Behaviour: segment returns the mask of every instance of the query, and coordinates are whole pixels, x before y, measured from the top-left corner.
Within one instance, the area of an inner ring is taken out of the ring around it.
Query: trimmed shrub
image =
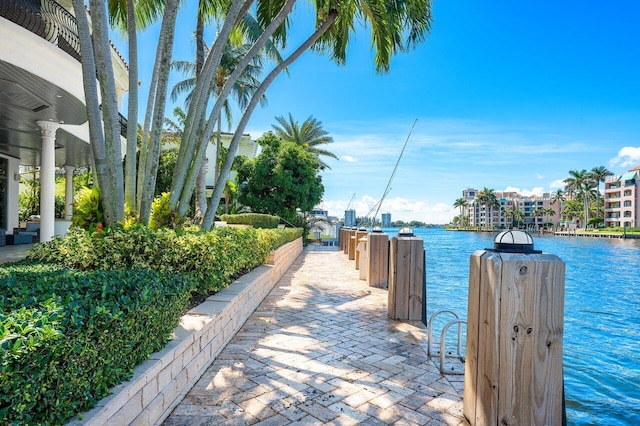
[[[110,388],[130,377],[135,366],[163,347],[177,324],[190,295],[193,284],[186,276],[161,274],[149,270],[77,271],[53,266],[31,265],[21,264],[0,268],[0,406],[0,424],[59,424],[80,412],[86,411],[107,394]]]
[[[220,217],[221,220],[226,222],[229,224],[237,224],[250,225],[256,228],[272,229],[277,227],[280,221],[280,217],[271,215],[255,213],[242,213],[240,214],[225,214]]]
[[[71,229],[66,236],[34,247],[25,261],[0,268],[0,424],[59,424],[93,406],[108,393],[110,388],[130,377],[135,366],[163,347],[185,310],[193,300],[224,288],[236,277],[264,263],[271,250],[301,236],[301,229],[261,229],[222,227],[210,232],[162,229],[155,231],[139,224],[128,228],[112,227],[92,232],[77,228]]]

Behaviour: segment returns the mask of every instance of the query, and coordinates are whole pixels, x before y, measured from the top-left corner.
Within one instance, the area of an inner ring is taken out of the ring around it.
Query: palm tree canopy
[[[300,146],[317,157],[323,168],[330,168],[327,164],[320,160],[319,156],[327,156],[335,159],[339,159],[336,155],[329,151],[318,147],[333,142],[333,138],[329,134],[322,126],[322,122],[311,116],[304,121],[301,125],[295,121],[290,112],[288,120],[281,116],[275,118],[279,125],[272,125],[276,135],[284,141],[292,142]]]

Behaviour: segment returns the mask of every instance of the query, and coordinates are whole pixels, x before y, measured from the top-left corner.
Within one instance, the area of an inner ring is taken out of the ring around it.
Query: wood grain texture
[[[380,288],[386,288],[388,284],[389,270],[389,240],[387,235],[383,233],[371,233],[368,237],[368,252],[366,278],[367,284],[370,286]]]
[[[467,350],[463,412],[471,425],[549,425],[562,424],[563,383],[562,370],[562,347],[565,265],[557,256],[545,254],[523,254],[484,252],[480,251],[471,256],[470,265]]]

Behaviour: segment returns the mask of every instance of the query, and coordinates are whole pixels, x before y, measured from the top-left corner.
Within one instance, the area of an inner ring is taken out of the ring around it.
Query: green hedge
[[[280,217],[271,215],[255,213],[243,213],[241,214],[225,214],[220,217],[221,220],[227,222],[227,224],[236,224],[249,225],[258,228],[270,229],[277,228],[280,221]]]
[[[108,394],[111,387],[130,377],[135,366],[148,358],[150,354],[163,348],[184,311],[194,283],[184,275],[159,273],[149,270],[81,271],[51,266],[33,265],[26,264],[0,268],[0,424],[59,424],[73,416],[89,409],[99,400]]]
[[[76,227],[65,236],[34,247],[22,263],[0,266],[0,424],[59,424],[90,408],[114,386],[130,376],[135,366],[163,347],[182,314],[193,300],[227,287],[234,278],[264,263],[271,250],[300,237],[302,229],[261,229],[222,227],[210,232],[194,231],[153,230],[139,225],[129,228],[108,228],[94,233]]]
[[[143,226],[135,226],[126,230],[118,227],[108,228],[100,232],[93,233],[79,229],[72,229],[66,236],[35,247],[28,255],[29,259],[82,270],[146,268],[165,273],[187,273],[198,280],[198,293],[206,294],[217,291],[227,286],[233,278],[243,274],[264,263],[272,248],[267,241],[259,240],[257,230],[250,228],[219,227],[210,232],[178,232],[168,229],[162,229],[155,231]]]

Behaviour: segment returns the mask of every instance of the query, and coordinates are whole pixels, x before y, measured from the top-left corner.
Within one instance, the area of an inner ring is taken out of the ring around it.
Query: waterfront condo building
[[[640,181],[640,165],[622,174],[609,176],[605,178],[604,202],[604,219],[605,227],[635,227],[640,225],[640,193],[639,189]]]
[[[526,228],[539,228],[550,222],[556,222],[560,219],[561,203],[552,203],[550,193],[544,193],[540,196],[535,195],[525,196],[515,192],[494,192],[498,203],[498,206],[490,206],[480,203],[477,198],[480,190],[469,188],[462,191],[463,197],[468,203],[463,210],[463,220],[470,226],[507,229],[514,227],[517,222]]]

